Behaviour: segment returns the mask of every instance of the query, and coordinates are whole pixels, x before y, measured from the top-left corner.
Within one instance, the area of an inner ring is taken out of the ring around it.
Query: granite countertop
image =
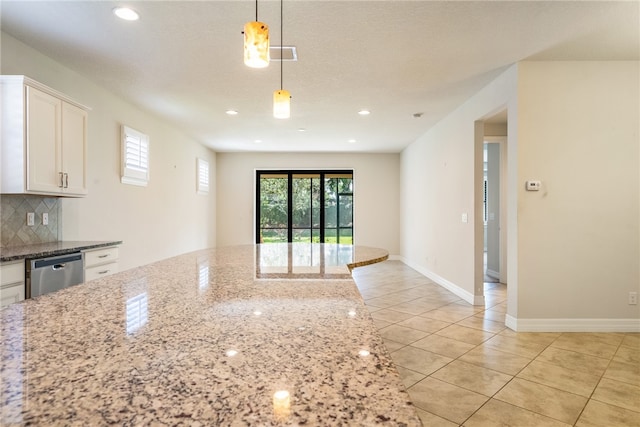
[[[421,426],[418,417],[348,270],[352,267],[388,258],[386,250],[325,244],[235,246],[198,251],[123,272],[0,309],[0,425],[108,425],[269,426],[277,425],[366,426],[372,425]],[[262,277],[275,271],[280,277]]]
[[[58,241],[54,242],[18,246],[0,247],[0,262],[6,262],[29,258],[36,258],[60,255],[85,250],[122,244],[122,241]]]

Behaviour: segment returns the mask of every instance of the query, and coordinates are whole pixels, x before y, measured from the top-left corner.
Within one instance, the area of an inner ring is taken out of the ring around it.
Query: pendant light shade
[[[291,96],[289,91],[283,89],[283,60],[282,56],[283,38],[283,0],[280,0],[280,49],[281,53],[280,64],[280,89],[275,91],[274,90],[273,111],[274,118],[281,119],[286,119],[290,118],[290,102]]]
[[[245,24],[244,29],[244,64],[252,68],[263,68],[269,66],[269,33],[268,26],[264,23],[257,21],[253,21]]]
[[[286,119],[290,117],[290,99],[291,97],[289,91],[281,89],[274,91],[273,108],[273,113],[275,118],[282,119]]]
[[[255,0],[255,21],[246,23],[244,27],[244,62],[248,67],[255,68],[264,68],[268,66],[270,61],[269,52],[269,30],[268,25],[258,20],[258,0]]]

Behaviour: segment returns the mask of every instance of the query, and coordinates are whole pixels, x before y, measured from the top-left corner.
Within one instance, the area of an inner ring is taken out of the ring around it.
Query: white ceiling
[[[256,18],[254,0],[220,1],[0,1],[2,30],[122,97],[180,127],[191,136],[218,151],[357,152],[399,152],[508,67],[520,60],[640,60],[639,1],[510,1],[290,1],[284,1],[284,45],[296,45],[299,61],[283,63],[284,87],[292,93],[292,117],[286,121],[272,118],[272,92],[280,87],[280,62],[272,62],[267,69],[249,69],[242,64],[243,24]],[[259,1],[259,19],[271,27],[271,44],[280,45],[279,1]],[[138,22],[119,21],[111,12],[116,5],[131,5],[142,17]],[[237,117],[224,114],[227,108],[239,110]],[[364,117],[356,113],[365,107],[373,113]],[[424,113],[419,119],[413,113]]]

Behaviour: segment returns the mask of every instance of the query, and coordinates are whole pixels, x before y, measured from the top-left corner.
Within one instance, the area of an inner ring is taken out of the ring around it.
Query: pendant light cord
[[[256,17],[255,21],[258,22],[258,0],[256,0],[256,8],[255,6],[256,12]]]
[[[280,25],[281,35],[280,46],[281,50],[280,53],[281,67],[280,76],[281,90],[283,90],[283,64],[284,60],[283,55],[283,0],[280,1],[281,4],[280,11],[280,16],[281,20]]]

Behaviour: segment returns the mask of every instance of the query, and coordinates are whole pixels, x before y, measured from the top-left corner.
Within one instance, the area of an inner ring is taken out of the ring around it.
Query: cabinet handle
[[[68,173],[64,173],[65,179],[65,183],[64,188],[68,188]]]
[[[102,254],[104,255],[99,255],[98,258],[105,258],[109,256],[109,254]]]
[[[105,270],[98,272],[98,274],[105,274],[109,272],[109,270]]]
[[[59,184],[59,188],[63,188],[64,186],[64,173],[60,172],[59,171],[60,180]]]

